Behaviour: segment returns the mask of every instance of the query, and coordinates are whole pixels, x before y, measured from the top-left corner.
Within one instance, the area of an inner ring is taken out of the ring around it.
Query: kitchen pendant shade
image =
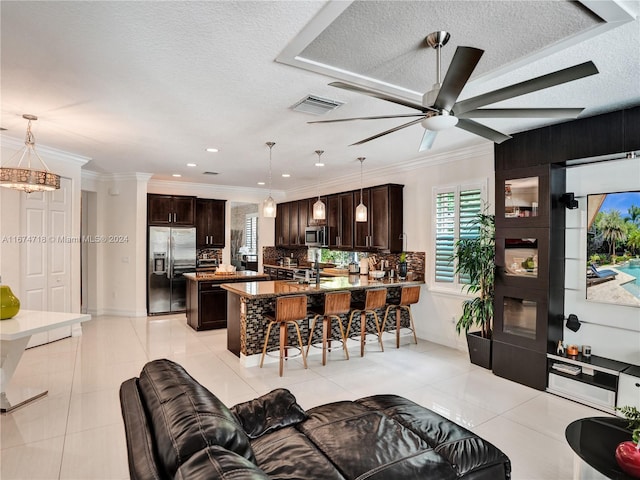
[[[270,194],[269,197],[263,201],[263,217],[270,218],[276,218],[276,203],[274,199],[273,199]]]
[[[313,204],[312,215],[313,220],[326,220],[326,208],[325,204],[321,201],[319,191],[318,194],[318,200]],[[325,152],[322,150],[317,150],[314,152],[318,155],[318,159],[315,165],[318,167],[324,166],[321,160],[321,155]]]
[[[27,193],[35,192],[52,191],[60,188],[60,176],[50,171],[45,163],[35,149],[35,140],[31,131],[31,122],[37,120],[37,116],[28,114],[22,115],[28,122],[25,143],[24,147],[13,155],[9,162],[20,154],[20,158],[15,166],[4,166],[0,167],[0,186],[13,189],[21,190]],[[39,162],[42,168],[32,168],[31,161],[33,156]],[[22,164],[26,159],[25,165]]]
[[[360,202],[355,211],[356,222],[367,222],[368,218],[367,209],[363,202],[363,163],[366,157],[359,157],[358,160],[360,163],[361,170],[360,175]]]
[[[318,200],[314,203],[313,208],[313,219],[316,220],[325,220],[326,218],[326,207],[319,197],[318,196]]]
[[[356,222],[366,222],[367,220],[367,207],[361,202],[356,208],[355,214],[356,218]]]
[[[270,218],[276,218],[277,211],[276,207],[276,203],[272,196],[271,190],[272,184],[272,149],[276,142],[266,142],[266,144],[269,148],[269,195],[263,202],[263,217]]]

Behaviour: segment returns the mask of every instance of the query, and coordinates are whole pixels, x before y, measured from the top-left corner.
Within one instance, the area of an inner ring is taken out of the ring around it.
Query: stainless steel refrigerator
[[[196,265],[196,232],[194,228],[149,227],[148,248],[148,314],[155,314],[181,312],[186,310],[186,278],[181,274],[195,271]]]

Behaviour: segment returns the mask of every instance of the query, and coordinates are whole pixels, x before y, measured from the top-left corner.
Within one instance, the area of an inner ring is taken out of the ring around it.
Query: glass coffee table
[[[588,479],[593,480],[607,479],[614,480],[635,480],[622,471],[615,460],[615,451],[618,444],[624,441],[631,440],[631,432],[625,428],[628,423],[624,418],[610,417],[590,417],[577,420],[568,425],[565,431],[565,437],[576,455],[574,463],[574,480]]]

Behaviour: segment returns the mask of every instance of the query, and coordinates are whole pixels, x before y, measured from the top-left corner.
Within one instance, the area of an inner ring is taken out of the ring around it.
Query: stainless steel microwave
[[[327,230],[327,226],[311,226],[305,228],[305,245],[313,247],[323,247],[328,246]]]

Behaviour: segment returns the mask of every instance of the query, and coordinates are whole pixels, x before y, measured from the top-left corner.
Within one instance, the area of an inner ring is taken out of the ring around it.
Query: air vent
[[[217,175],[220,173],[218,172],[206,171],[202,173],[205,175]]]
[[[317,115],[322,115],[334,110],[344,104],[344,102],[323,98],[312,95],[308,95],[308,96],[299,101],[291,107],[295,111]]]

